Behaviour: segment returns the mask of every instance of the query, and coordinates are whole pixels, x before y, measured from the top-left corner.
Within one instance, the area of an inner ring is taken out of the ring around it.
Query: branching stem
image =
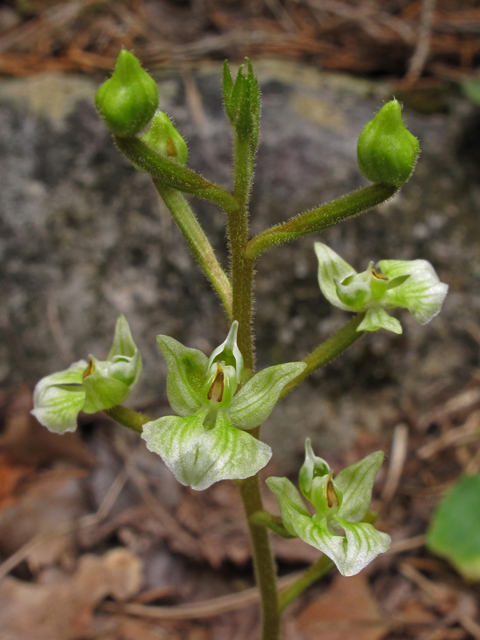
[[[358,327],[365,317],[365,313],[359,313],[352,318],[349,322],[336,333],[324,342],[303,360],[307,365],[304,371],[286,385],[281,394],[280,399],[286,395],[302,381],[316,370],[326,365],[343,352],[355,342],[364,335],[364,331],[357,332]]]
[[[159,180],[154,177],[153,181],[158,192],[164,201],[181,231],[186,242],[192,254],[197,261],[219,296],[230,320],[232,320],[232,290],[230,282],[218,261],[211,245],[202,228],[184,196],[178,191],[166,186]]]

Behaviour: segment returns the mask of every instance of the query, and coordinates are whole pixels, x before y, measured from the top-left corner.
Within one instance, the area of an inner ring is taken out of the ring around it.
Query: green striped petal
[[[370,308],[366,313],[365,317],[357,328],[357,332],[368,331],[376,331],[380,329],[384,329],[397,334],[402,334],[403,331],[400,322],[395,318],[391,316],[382,308]]]
[[[342,575],[347,577],[355,575],[368,565],[378,554],[388,551],[391,539],[388,535],[375,529],[372,525],[365,523],[358,523],[352,524],[345,520],[340,518],[335,519],[344,531],[346,535],[341,535],[333,530],[325,517],[321,518],[300,516],[295,519],[294,527],[297,534],[303,541],[321,551],[333,561]]]
[[[40,423],[51,431],[61,434],[77,430],[77,414],[82,410],[85,400],[85,391],[82,385],[82,375],[87,366],[87,361],[81,360],[71,365],[69,369],[42,378],[37,384],[34,391],[34,407],[32,413]]]
[[[208,358],[199,350],[188,348],[169,336],[157,335],[157,342],[167,364],[168,369],[167,380],[167,396],[172,409],[180,416],[188,416],[193,414],[201,407],[201,392],[207,376]]]
[[[129,395],[130,391],[130,387],[123,382],[107,375],[103,374],[99,366],[95,371],[89,374],[83,381],[83,385],[85,392],[85,402],[83,408],[84,412],[90,414],[110,408],[125,401]],[[104,362],[99,362],[92,358],[95,365],[109,364]]]
[[[336,517],[335,520],[345,530],[344,553],[343,557],[338,556],[338,561],[332,557],[340,572],[345,576],[351,576],[357,574],[373,560],[378,555],[387,551],[392,540],[388,534],[378,531],[370,524],[366,523],[356,523],[352,524],[342,518]]]
[[[202,490],[221,480],[230,479],[243,479],[254,475],[269,462],[272,453],[270,447],[249,434],[234,427],[223,412],[219,412],[214,428],[206,428],[203,423],[208,412],[207,408],[187,417],[167,416],[144,425],[142,437],[147,442],[147,448],[160,456],[179,482],[196,490]]]
[[[141,356],[133,340],[129,325],[124,315],[120,315],[117,320],[113,343],[107,359],[110,364],[108,368],[108,375],[113,378],[119,380],[128,386],[133,387],[137,382],[140,376],[142,369],[142,361]]]
[[[384,298],[385,306],[389,308],[399,307],[408,309],[412,314],[417,322],[423,325],[428,323],[438,314],[448,291],[448,285],[440,281],[432,265],[426,260],[403,261],[399,260],[384,260],[378,263],[380,270],[392,280],[401,276],[409,276],[403,283],[387,291]]]
[[[380,450],[367,456],[355,464],[343,469],[335,478],[335,483],[343,494],[342,501],[337,513],[338,516],[352,522],[359,522],[366,514],[371,501],[372,491],[375,478],[380,468],[384,458],[384,453]]]
[[[356,275],[356,271],[336,253],[326,245],[317,242],[314,245],[315,252],[319,263],[318,274],[318,279],[320,288],[323,294],[331,304],[341,309],[348,311],[354,310],[341,301],[338,295],[337,288],[337,282],[343,282],[349,276]]]
[[[297,362],[278,365],[262,370],[247,382],[235,396],[228,412],[229,417],[233,425],[240,429],[250,430],[262,424],[269,416],[278,400],[284,386],[302,372],[307,365],[303,362]]]
[[[298,491],[291,481],[284,477],[269,477],[265,482],[275,496],[279,504],[283,524],[289,533],[293,535],[298,535],[296,528],[296,524],[300,518],[306,518],[311,521],[311,516],[306,507]]]

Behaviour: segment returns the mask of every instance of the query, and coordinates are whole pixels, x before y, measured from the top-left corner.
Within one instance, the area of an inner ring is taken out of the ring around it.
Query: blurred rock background
[[[361,4],[266,3],[261,12],[242,2],[220,7],[211,2],[209,12],[188,3],[115,3],[115,10],[95,2],[34,4],[22,15],[4,6],[0,16],[12,22],[0,42],[0,70],[29,77],[0,80],[0,160],[2,179],[0,198],[0,319],[4,337],[0,349],[0,384],[5,388],[21,381],[35,382],[38,378],[92,352],[100,357],[108,350],[116,315],[125,312],[144,357],[145,371],[133,402],[151,411],[165,410],[165,369],[153,337],[162,332],[207,352],[222,340],[227,324],[214,295],[189,255],[178,232],[146,176],[138,173],[122,159],[93,107],[93,94],[105,76],[97,67],[110,67],[119,44],[131,46],[155,68],[160,61],[178,69],[157,69],[161,108],[170,114],[189,143],[191,167],[230,188],[231,137],[221,104],[220,65],[203,58],[225,52],[271,54],[272,42],[283,43],[282,57],[288,57],[290,39],[305,40],[305,16],[317,27],[317,66],[290,60],[255,60],[263,95],[263,123],[252,202],[253,233],[366,183],[356,167],[356,140],[363,126],[393,93],[407,102],[403,118],[421,142],[422,153],[415,175],[392,202],[345,225],[267,253],[259,260],[255,325],[259,367],[303,357],[345,322],[346,314],[330,308],[319,292],[312,243],[321,238],[361,270],[369,260],[427,258],[451,288],[442,314],[427,327],[418,327],[406,312],[401,314],[405,332],[401,338],[381,332],[368,337],[290,396],[271,418],[266,437],[278,444],[277,464],[289,466],[292,451],[300,451],[306,434],[316,434],[324,447],[348,447],[358,429],[387,430],[408,410],[421,412],[443,395],[465,385],[478,361],[480,298],[476,209],[480,196],[478,184],[478,117],[475,107],[447,84],[444,77],[458,74],[451,51],[440,48],[446,17],[440,13],[423,65],[432,77],[412,86],[412,65],[419,50],[403,51],[394,40],[413,28],[414,18],[400,20],[401,13],[381,8],[370,18]],[[195,200],[194,207],[224,265],[226,261],[223,215],[211,205]],[[351,71],[394,71],[403,57],[408,81],[379,81],[323,71],[343,66]],[[346,59],[347,43],[328,29],[329,19],[356,33],[356,65]],[[393,37],[389,47],[366,27],[376,15],[379,29]],[[91,76],[59,74],[56,70],[97,72]],[[245,41],[239,38],[250,21],[256,22]],[[359,53],[368,40],[370,57]],[[43,55],[36,50],[45,41]]]

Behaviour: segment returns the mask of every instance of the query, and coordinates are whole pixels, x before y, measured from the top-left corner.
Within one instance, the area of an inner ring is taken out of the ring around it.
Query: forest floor
[[[0,440],[0,627],[2,640],[82,640],[86,638],[100,640],[249,640],[258,636],[258,594],[253,584],[248,538],[238,492],[232,482],[221,482],[204,492],[195,492],[179,485],[158,457],[148,452],[137,435],[114,426],[104,416],[84,417],[81,430],[63,437],[48,432],[30,415],[31,393],[25,386],[7,391],[0,397],[4,425]],[[392,534],[392,548],[356,577],[325,576],[285,612],[285,640],[340,640],[348,633],[361,640],[439,640],[480,638],[479,612],[480,586],[467,583],[447,562],[425,549],[425,535],[434,507],[451,485],[462,475],[480,471],[480,370],[466,387],[425,415],[406,414],[388,442],[366,433],[358,437],[353,449],[329,461],[336,470],[379,448],[388,454],[375,487],[373,507],[380,515],[377,527]],[[273,535],[282,587],[318,557],[318,552],[297,539],[288,541]],[[266,508],[276,511],[275,499],[265,490]]]

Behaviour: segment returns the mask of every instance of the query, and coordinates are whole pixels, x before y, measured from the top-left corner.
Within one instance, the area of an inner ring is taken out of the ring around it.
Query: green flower
[[[180,483],[198,490],[206,489],[215,482],[226,479],[242,479],[252,476],[267,464],[272,454],[270,447],[247,432],[263,423],[272,411],[284,386],[307,366],[302,362],[282,364],[265,369],[254,376],[238,390],[243,374],[243,358],[237,346],[238,324],[235,320],[224,343],[214,350],[209,359],[199,350],[187,348],[169,336],[157,336],[157,341],[168,366],[167,393],[170,404],[177,415],[163,417],[144,425],[142,437],[146,441],[148,449],[160,455]]]
[[[110,408],[124,401],[139,378],[142,368],[141,356],[133,340],[128,323],[124,316],[120,315],[117,322],[112,346],[106,361],[99,361],[94,356],[90,356],[88,364],[84,359],[74,363],[68,369],[45,377],[37,383],[34,393],[34,408],[32,412],[39,422],[50,430],[62,434],[69,431],[75,431],[77,427],[77,417],[80,411],[92,413]]]
[[[320,550],[334,562],[342,575],[349,576],[357,574],[379,554],[389,549],[390,537],[386,534],[378,531],[370,524],[361,521],[366,515],[371,499],[372,489],[375,477],[382,463],[384,454],[379,451],[371,454],[357,463],[346,468],[335,477],[327,462],[314,455],[309,438],[307,440],[305,461],[299,473],[299,485],[303,495],[315,508],[315,514],[311,515],[297,489],[287,478],[271,477],[266,480],[267,484],[278,500],[284,527],[293,536],[298,536],[305,542]]]
[[[438,314],[448,291],[448,285],[440,281],[432,265],[426,260],[403,261],[399,260],[381,260],[375,268],[371,262],[365,272],[358,273],[334,251],[322,243],[315,243],[315,250],[319,263],[318,278],[321,291],[331,304],[345,311],[366,312],[365,318],[358,327],[356,331],[375,331],[382,328],[399,334],[403,331],[399,321],[388,314],[384,309],[405,308],[409,310],[417,322],[423,325],[428,323]]]

